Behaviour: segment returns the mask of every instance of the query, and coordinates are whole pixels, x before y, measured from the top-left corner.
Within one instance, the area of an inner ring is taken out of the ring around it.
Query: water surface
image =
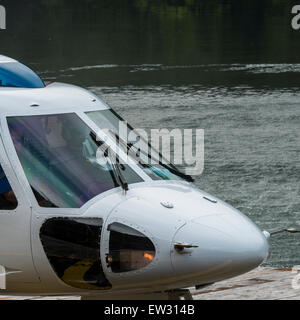
[[[300,167],[299,159],[300,147],[300,33],[290,28],[292,1],[280,0],[258,0],[240,1],[218,0],[201,1],[191,0],[124,0],[106,1],[102,0],[78,1],[60,0],[15,2],[2,0],[1,4],[7,7],[8,30],[0,32],[0,53],[19,59],[34,68],[45,80],[69,82],[88,88],[103,98],[117,111],[135,127],[156,128],[200,128],[205,130],[205,169],[201,176],[196,177],[196,184],[201,188],[216,195],[236,207],[251,218],[260,228],[269,230],[296,225],[300,226],[300,193],[299,189]],[[287,266],[300,265],[300,235],[281,234],[271,239],[271,254],[267,264],[275,266]]]

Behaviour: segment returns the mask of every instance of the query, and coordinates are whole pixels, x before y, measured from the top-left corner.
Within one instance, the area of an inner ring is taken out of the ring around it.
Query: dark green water
[[[49,0],[45,1],[23,1],[17,4],[11,1],[1,1],[7,8],[7,31],[0,31],[0,52],[18,59],[30,65],[46,80],[69,82],[89,88],[104,99],[135,127],[156,128],[205,128],[205,169],[202,175],[196,178],[196,184],[201,188],[216,195],[241,210],[263,229],[271,230],[280,227],[300,225],[300,193],[299,189],[300,167],[300,32],[291,29],[291,8],[294,1],[277,0],[225,1],[210,0],[206,1],[187,0],[167,1],[126,0],[120,1],[85,1]],[[279,266],[300,265],[300,235],[281,234],[271,239],[271,254],[267,264]]]

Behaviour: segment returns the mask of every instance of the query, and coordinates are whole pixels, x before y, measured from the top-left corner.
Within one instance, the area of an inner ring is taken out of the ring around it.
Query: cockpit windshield
[[[113,169],[113,164],[105,157],[99,157],[99,147],[92,137],[91,130],[76,113],[65,114],[22,116],[7,117],[9,130],[18,156],[27,178],[41,207],[79,208],[94,197],[106,191],[120,186],[120,182]],[[141,182],[144,180],[127,164],[121,164],[122,178],[129,184]]]
[[[119,146],[127,153],[129,157],[135,159],[140,168],[151,178],[154,180],[180,180],[184,179],[189,180],[190,177],[181,173],[171,164],[165,165],[161,162],[162,158],[161,154],[157,151],[145,140],[129,125],[116,113],[111,109],[106,110],[87,112],[87,116],[100,128],[105,130],[109,134],[114,137]]]

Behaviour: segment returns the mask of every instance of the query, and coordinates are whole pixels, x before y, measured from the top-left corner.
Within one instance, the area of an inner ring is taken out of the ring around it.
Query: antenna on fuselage
[[[277,234],[285,232],[292,233],[300,233],[300,229],[292,228],[283,228],[285,229],[273,230],[275,231],[270,231],[270,234],[271,236]]]

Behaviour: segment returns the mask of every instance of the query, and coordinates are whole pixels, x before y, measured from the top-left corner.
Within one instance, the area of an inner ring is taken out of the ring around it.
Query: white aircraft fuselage
[[[0,207],[0,264],[6,271],[6,283],[0,292],[21,295],[59,295],[66,294],[96,297],[106,299],[117,297],[126,299],[136,295],[147,297],[155,292],[168,293],[176,289],[205,285],[242,274],[260,265],[268,256],[268,243],[264,234],[248,217],[221,200],[201,190],[191,183],[161,167],[142,167],[132,160],[122,168],[121,172],[128,185],[128,190],[124,190],[119,176],[110,164],[98,164],[95,151],[98,147],[90,136],[90,132],[96,133],[120,159],[125,158],[125,151],[117,147],[112,137],[103,132],[100,124],[116,116],[109,106],[91,92],[76,86],[53,82],[47,86],[29,87],[11,86],[3,81],[0,92],[0,163],[17,201],[14,208]],[[1,66],[18,63],[14,60],[0,56],[0,82],[1,78]]]

